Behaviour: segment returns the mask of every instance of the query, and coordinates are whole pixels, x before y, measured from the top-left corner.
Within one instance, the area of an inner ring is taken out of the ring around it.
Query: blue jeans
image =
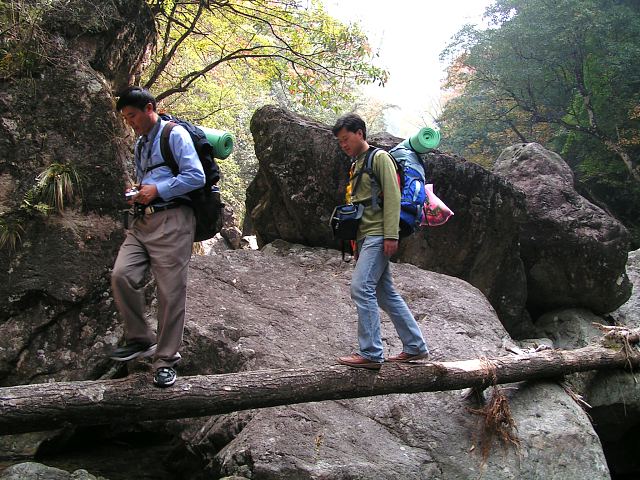
[[[417,323],[404,300],[394,288],[391,274],[389,258],[385,256],[383,249],[383,236],[367,236],[362,240],[358,242],[358,258],[351,281],[351,297],[356,305],[358,316],[358,329],[359,355],[372,361],[384,362],[384,353],[382,344],[380,315],[378,307],[382,308],[389,316],[403,344],[403,351],[409,354],[416,354],[427,352],[428,348]]]

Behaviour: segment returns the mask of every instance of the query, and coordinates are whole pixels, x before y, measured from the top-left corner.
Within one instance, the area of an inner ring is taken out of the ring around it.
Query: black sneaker
[[[115,349],[109,356],[110,359],[123,362],[140,357],[148,357],[153,355],[156,349],[156,344],[151,344],[131,343]]]
[[[153,383],[157,386],[162,388],[171,386],[175,383],[177,376],[176,372],[173,368],[169,367],[161,367],[156,370],[153,379]]]

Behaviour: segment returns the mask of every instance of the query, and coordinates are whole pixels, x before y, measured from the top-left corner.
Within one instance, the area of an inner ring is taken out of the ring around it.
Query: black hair
[[[332,129],[334,136],[337,136],[338,132],[344,128],[348,131],[356,134],[358,130],[362,130],[363,135],[363,139],[366,140],[366,125],[363,119],[358,115],[354,113],[350,113],[342,116],[338,119]]]
[[[119,98],[116,104],[117,111],[121,111],[123,108],[128,106],[136,108],[140,110],[144,110],[147,104],[151,103],[155,112],[156,108],[156,99],[148,90],[138,86],[129,86],[117,95]]]

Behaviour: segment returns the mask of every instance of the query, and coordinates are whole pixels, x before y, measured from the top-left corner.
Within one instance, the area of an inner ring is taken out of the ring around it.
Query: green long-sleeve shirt
[[[387,152],[380,150],[373,157],[372,168],[384,197],[383,208],[376,210],[370,205],[365,208],[358,230],[358,241],[368,235],[380,235],[387,239],[399,239],[400,201],[401,195],[394,162]],[[371,181],[368,175],[364,172],[355,193],[350,200],[355,203],[370,201],[372,196]],[[351,191],[353,192],[358,172],[363,168],[366,155],[366,151],[356,157],[355,172],[351,181]]]

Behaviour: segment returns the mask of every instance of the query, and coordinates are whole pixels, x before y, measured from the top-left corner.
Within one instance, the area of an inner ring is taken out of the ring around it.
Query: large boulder
[[[640,397],[638,385],[637,372],[610,372],[602,371],[594,374],[590,379],[587,388],[583,393],[584,399],[592,407],[588,412],[602,444],[613,478],[636,478],[640,469],[640,459],[638,455],[640,448],[640,440],[637,434],[640,423]]]
[[[602,332],[596,326],[596,324],[609,324],[603,318],[586,309],[561,309],[545,313],[538,318],[535,325],[541,337],[551,339],[555,348],[570,350],[584,347],[599,340],[602,336]]]
[[[494,443],[486,462],[482,458],[483,435],[482,418],[471,411],[480,407],[459,391],[386,396],[276,407],[182,422],[183,451],[201,457],[200,468],[190,479],[229,475],[266,479],[291,478],[467,479],[481,476],[498,480],[518,478],[609,479],[609,475],[600,444],[584,411],[553,381],[511,385],[506,390],[521,446],[517,449]],[[341,261],[338,251],[315,249],[275,241],[260,251],[227,251],[212,257],[197,257],[191,262],[185,349],[180,373],[187,374],[335,365],[337,356],[351,352],[356,344],[356,313],[348,292],[352,266]],[[447,361],[507,355],[505,348],[513,345],[490,304],[476,288],[461,280],[405,264],[393,265],[395,282],[421,326],[435,360]],[[386,356],[401,351],[401,345],[388,317],[383,316],[382,330]],[[407,368],[387,364],[382,368]],[[376,375],[363,370],[361,375]],[[188,467],[180,464],[183,474]]]
[[[630,298],[622,305],[617,309],[611,313],[612,318],[618,323],[634,328],[640,328],[640,250],[629,251],[628,257],[626,271],[628,277],[632,284],[632,292]]]
[[[12,29],[29,28],[30,40],[40,53],[27,62],[11,64],[9,54],[2,70],[11,69],[11,75],[3,79],[0,95],[0,225],[21,235],[14,249],[7,243],[0,251],[0,385],[67,379],[97,378],[104,373],[103,347],[116,344],[122,332],[115,319],[109,294],[108,275],[123,235],[119,210],[126,206],[121,193],[130,168],[131,136],[114,108],[113,91],[130,82],[155,32],[154,18],[143,0],[118,0],[110,2],[72,0],[63,2],[45,2],[28,12],[16,11],[15,16],[29,22],[15,22]],[[72,166],[79,175],[83,195],[70,202],[62,214],[49,215],[27,214],[20,208],[26,195],[35,187],[36,176],[54,162]],[[13,2],[4,8],[28,9],[31,2]],[[12,48],[8,39],[4,47]]]
[[[636,434],[640,421],[640,393],[635,372],[609,371],[604,370],[570,375],[568,381],[576,392],[581,395],[590,407],[589,413],[596,431],[601,440],[612,473],[621,478],[635,477],[640,469],[640,462],[637,454],[640,443]],[[600,317],[585,309],[562,309],[543,315],[535,322],[540,334],[552,339],[555,348],[572,349],[579,348],[601,341],[603,333],[594,324],[609,325],[613,323],[636,330],[640,325],[640,312],[637,307],[640,302],[640,249],[629,253],[626,269],[633,284],[632,294],[628,301],[615,311],[604,317]]]
[[[142,73],[144,62],[157,32],[153,15],[146,2],[138,0],[112,0],[108,2],[96,2],[92,0],[53,1],[42,10],[42,28],[52,36],[50,44],[58,44],[61,49],[59,53],[68,56],[52,58],[53,61],[64,61],[80,59],[110,82],[115,92],[131,84],[134,78]]]
[[[476,286],[486,295],[510,333],[516,337],[530,336],[531,325],[524,308],[526,297],[525,275],[518,251],[519,224],[524,210],[523,196],[503,180],[479,166],[445,154],[436,152],[423,156],[431,182],[435,183],[437,192],[457,214],[445,226],[428,229],[402,241],[398,259],[421,267],[461,278]],[[329,221],[333,208],[343,202],[350,160],[339,148],[330,128],[277,107],[268,106],[255,111],[251,124],[259,166],[257,175],[247,190],[246,211],[260,246],[277,239],[309,245],[339,248],[339,243],[332,239]],[[389,150],[402,140],[387,134],[373,134],[367,139],[371,145]]]
[[[588,412],[600,440],[611,471],[615,478],[628,478],[635,477],[640,469],[637,453],[640,443],[636,434],[640,421],[640,392],[638,388],[636,375],[632,372],[602,370],[574,374],[567,376],[567,382],[575,392],[581,396],[589,407]],[[608,319],[600,317],[585,309],[563,309],[542,315],[535,323],[540,330],[540,334],[552,339],[554,347],[565,349],[581,348],[601,341],[603,333],[593,325],[596,323],[609,325]],[[631,323],[625,326],[637,329],[637,323]]]
[[[592,407],[590,414],[597,432],[602,442],[611,470],[622,478],[626,475],[632,478],[640,469],[640,459],[637,454],[640,447],[640,441],[636,433],[640,424],[640,394],[636,373],[616,372],[597,372],[590,377],[583,392],[586,400]],[[616,324],[637,330],[640,326],[640,250],[629,252],[626,270],[633,287],[631,297],[609,316]]]
[[[610,312],[624,303],[630,296],[631,285],[625,273],[629,236],[622,224],[578,194],[574,188],[572,171],[560,156],[535,143],[515,145],[504,150],[496,161],[493,170],[524,192],[527,216],[520,239],[521,255],[526,271],[528,290],[528,306],[531,311],[542,312],[565,307],[583,307],[598,313]]]
[[[338,245],[332,238],[329,221],[332,210],[336,205],[343,203],[349,166],[348,159],[340,150],[329,127],[274,106],[266,106],[257,110],[251,120],[250,128],[252,133],[259,166],[256,176],[247,189],[246,200],[246,210],[260,246],[280,239],[312,246]]]
[[[82,469],[77,470],[71,473],[67,471],[37,463],[31,462],[24,463],[13,465],[5,469],[0,475],[0,480],[91,480],[108,480],[101,477],[97,477]]]
[[[519,229],[524,217],[524,200],[522,194],[514,189],[509,183],[476,164],[440,153],[434,152],[423,156],[430,180],[434,185],[435,191],[456,214],[443,226],[430,228],[420,231],[401,242],[399,258],[403,261],[431,270],[464,279],[479,289],[488,299],[511,336],[515,338],[524,338],[530,336],[533,328],[525,307],[527,296],[527,288],[523,265],[519,255]]]
[[[453,480],[483,477],[499,480],[517,478],[610,479],[602,448],[585,412],[554,382],[524,382],[501,389],[508,399],[519,447],[502,443],[483,428],[482,405],[464,391],[437,392],[311,403],[239,412],[206,418],[114,426],[114,438],[122,439],[126,430],[155,439],[174,435],[174,451],[151,446],[139,455],[161,454],[176,477],[198,480],[228,476],[265,479],[300,478],[346,479],[351,478],[429,478]],[[357,343],[356,311],[348,293],[353,265],[342,262],[338,252],[275,241],[260,250],[223,251],[214,256],[197,256],[191,261],[186,326],[179,375],[224,373],[278,368],[299,368],[335,365],[337,356],[350,352]],[[393,265],[395,282],[424,332],[434,360],[447,361],[505,356],[515,347],[481,291],[460,279],[423,270],[408,264]],[[56,445],[58,459],[63,459],[66,441],[73,445],[106,435],[108,427],[81,430],[76,437],[68,431],[48,445]],[[382,316],[382,329],[386,356],[401,351],[401,345],[388,317]],[[141,381],[151,381],[150,363],[146,360],[128,364],[135,371],[146,370]],[[139,466],[124,464],[120,474],[133,478]],[[75,457],[72,468],[95,469]],[[407,368],[411,366],[389,364],[384,369]],[[360,375],[376,375],[369,371],[359,371]]]

